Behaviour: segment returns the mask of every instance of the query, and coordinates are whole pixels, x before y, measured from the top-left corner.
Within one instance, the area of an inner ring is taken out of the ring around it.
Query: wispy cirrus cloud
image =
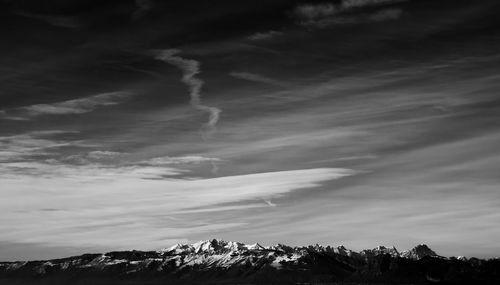
[[[218,158],[207,157],[199,156],[187,156],[175,157],[171,157],[165,156],[167,157],[158,157],[143,161],[141,161],[141,163],[151,165],[157,165],[155,166],[164,165],[187,164],[196,164],[206,162],[218,162],[222,161]]]
[[[248,37],[249,40],[256,41],[266,40],[277,37],[283,35],[283,32],[272,30],[265,32],[258,32],[253,34],[249,36]]]
[[[115,105],[131,95],[131,92],[121,91],[104,93],[87,97],[70,100],[48,104],[37,104],[20,108],[33,116],[42,115],[53,115],[76,114],[88,113],[99,107],[106,106]]]
[[[0,162],[25,160],[35,156],[43,156],[48,154],[52,150],[67,146],[77,146],[81,145],[81,142],[75,141],[70,142],[66,140],[53,138],[55,136],[64,134],[75,133],[71,131],[55,130],[51,130],[49,131],[36,131],[20,134],[0,137],[0,147],[2,151],[0,153]]]
[[[14,116],[9,115],[6,110],[0,110],[0,118],[3,118],[9,120],[19,121],[23,121],[28,120],[28,119],[24,117]]]
[[[100,107],[112,106],[120,103],[132,95],[132,92],[126,91],[117,91],[113,92],[103,93],[86,97],[75,99],[51,103],[37,104],[6,110],[1,110],[0,114],[4,119],[13,120],[28,120],[33,117],[44,115],[59,115],[82,114],[91,112]]]
[[[96,151],[92,151],[88,153],[88,157],[92,158],[93,159],[107,159],[116,157],[121,155],[124,154],[120,152],[108,151],[102,151],[98,150]]]
[[[325,28],[334,25],[340,25],[357,24],[381,22],[386,21],[399,19],[403,12],[401,9],[395,8],[390,9],[384,9],[374,12],[366,14],[356,15],[341,16],[329,17],[317,20],[301,23],[305,26],[312,26],[318,28]]]
[[[79,164],[79,165],[95,163],[113,163],[119,161],[125,154],[121,152],[110,151],[104,150],[96,150],[92,151],[74,154],[63,157],[61,160],[68,163]]]
[[[302,4],[296,7],[294,11],[295,15],[303,19],[315,19],[327,17],[331,16],[356,8],[371,6],[376,6],[386,4],[391,4],[395,3],[404,2],[408,0],[344,0],[339,4],[326,3],[316,4]]]
[[[229,229],[245,225],[245,223],[211,221],[205,212],[230,211],[241,211],[259,207],[255,202],[275,198],[297,190],[316,187],[327,181],[356,174],[353,170],[346,169],[324,168],[250,174],[204,179],[185,179],[171,177],[181,172],[175,169],[160,167],[132,166],[103,169],[95,165],[73,166],[32,162],[22,164],[18,163],[8,166],[2,165],[0,201],[0,229],[4,234],[1,240],[9,242],[34,242],[48,246],[91,246],[108,249],[144,248],[145,243],[149,249],[170,246],[168,240],[185,239],[194,234],[211,233],[223,229]],[[5,167],[25,168],[25,171],[32,171],[34,167],[45,175],[26,175],[24,171],[11,172],[7,176]],[[163,179],[149,179],[151,175],[160,175],[163,170],[163,175],[171,176]],[[187,214],[200,216],[188,222],[182,217]],[[11,203],[18,198],[23,200],[22,204]],[[54,179],[49,174],[57,175],[58,179]],[[47,208],[54,209],[50,211],[43,211]],[[244,205],[245,200],[251,204]],[[127,239],[119,238],[126,235]]]
[[[295,16],[302,20],[312,20],[332,16],[338,14],[341,8],[336,5],[329,3],[325,3],[323,4],[305,4],[297,6],[294,11]]]
[[[211,171],[213,174],[217,174],[219,169],[218,164],[224,161],[220,160],[222,159],[212,157],[208,157],[192,155],[193,156],[168,157],[170,156],[161,157],[157,157],[142,161],[138,162],[142,165],[158,166],[179,165],[198,165],[203,163],[207,163],[211,165]]]
[[[347,15],[343,13],[359,8],[382,6],[386,4],[393,4],[408,1],[406,0],[344,0],[339,4],[326,3],[318,4],[305,4],[299,5],[294,9],[293,14],[298,21],[300,25],[317,27],[322,28],[338,24],[351,24],[392,20],[399,18],[402,14],[402,10],[398,8],[383,8],[377,11],[367,13],[351,14]]]
[[[230,72],[229,75],[236,78],[255,82],[268,84],[282,87],[287,86],[287,84],[281,81],[257,74],[248,72]]]

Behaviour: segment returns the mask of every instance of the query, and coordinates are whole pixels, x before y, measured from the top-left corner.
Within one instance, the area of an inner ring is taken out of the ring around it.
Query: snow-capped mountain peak
[[[212,255],[216,254],[239,253],[249,251],[259,251],[268,249],[270,248],[264,247],[257,243],[251,244],[246,244],[238,242],[231,241],[227,241],[216,239],[210,240],[203,240],[190,244],[177,244],[168,248],[160,250],[159,252],[164,253],[184,255],[195,254],[199,254]]]
[[[375,255],[388,254],[393,257],[399,257],[400,255],[399,251],[393,246],[394,247],[391,247],[379,246],[375,248],[370,250],[364,250],[360,252],[361,255],[366,256],[371,256]]]
[[[431,256],[433,257],[438,256],[436,253],[425,244],[419,244],[410,250],[406,251],[402,251],[401,256],[405,258],[417,260],[422,258],[426,256]]]

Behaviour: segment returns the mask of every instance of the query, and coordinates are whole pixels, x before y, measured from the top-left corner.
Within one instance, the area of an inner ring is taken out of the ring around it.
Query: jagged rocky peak
[[[340,255],[347,256],[351,256],[354,252],[352,250],[348,249],[343,245],[341,245],[334,248],[333,247],[333,252]]]
[[[180,254],[180,253],[189,251],[193,250],[193,249],[192,245],[186,244],[176,244],[168,248],[162,249],[158,252],[167,252],[176,254]]]
[[[211,240],[202,240],[192,244],[177,244],[171,247],[166,249],[160,250],[160,252],[175,254],[220,254],[224,253],[233,252],[250,251],[248,250],[256,251],[265,249],[266,248],[257,243],[248,245],[238,242],[230,241],[226,241],[218,239],[213,239]]]
[[[265,248],[267,249],[280,252],[289,253],[290,253],[296,250],[297,248],[292,247],[287,245],[281,244],[275,244],[277,245],[273,245]]]
[[[211,240],[203,240],[190,244],[177,244],[171,247],[159,251],[159,252],[172,254],[183,255],[191,254],[212,255],[232,253],[254,252],[265,251],[273,251],[279,253],[291,253],[307,251],[324,252],[329,252],[345,256],[361,255],[366,257],[384,254],[388,254],[393,257],[400,257],[418,260],[426,256],[439,256],[425,244],[420,244],[410,250],[400,252],[394,247],[379,246],[373,249],[363,250],[359,253],[351,250],[342,245],[335,247],[319,245],[318,244],[305,247],[294,247],[282,244],[278,244],[264,247],[257,243],[251,244],[247,244],[231,241],[226,241],[219,239],[213,239]]]
[[[225,246],[226,242],[217,240],[218,239],[214,239],[210,240],[205,240],[197,242],[192,245],[194,247],[195,253],[210,253],[210,254],[222,251],[222,250]]]
[[[249,250],[262,250],[266,248],[257,243],[253,243],[255,244],[246,245]]]
[[[436,253],[425,244],[420,244],[410,250],[402,252],[401,255],[402,257],[411,259],[415,259],[417,260],[427,256],[438,256]]]
[[[386,254],[388,254],[393,257],[399,257],[400,255],[399,251],[393,246],[391,247],[381,246],[379,246],[375,248],[370,250],[364,250],[360,252],[361,255],[368,256]]]

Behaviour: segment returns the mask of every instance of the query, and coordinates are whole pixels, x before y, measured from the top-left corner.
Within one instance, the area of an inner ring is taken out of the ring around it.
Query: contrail
[[[201,89],[204,83],[204,81],[196,77],[196,74],[200,73],[200,63],[195,60],[183,58],[177,55],[181,51],[177,49],[169,49],[165,50],[157,51],[155,58],[173,65],[180,69],[183,73],[182,82],[188,86],[190,95],[190,103],[194,108],[209,113],[209,119],[205,126],[209,134],[215,130],[215,127],[219,119],[220,109],[202,104],[201,95]],[[206,137],[207,133],[203,135]]]

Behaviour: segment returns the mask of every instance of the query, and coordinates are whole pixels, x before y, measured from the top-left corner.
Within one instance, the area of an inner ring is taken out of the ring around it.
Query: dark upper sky
[[[319,243],[346,246],[357,250],[383,244],[406,248],[418,243],[427,243],[442,255],[500,256],[500,194],[499,190],[500,145],[500,26],[498,1],[394,0],[292,1],[194,1],[2,0],[0,6],[0,198],[0,256],[5,259],[49,258],[91,251],[122,249],[156,249],[178,243],[216,237],[247,242],[302,244]]]

